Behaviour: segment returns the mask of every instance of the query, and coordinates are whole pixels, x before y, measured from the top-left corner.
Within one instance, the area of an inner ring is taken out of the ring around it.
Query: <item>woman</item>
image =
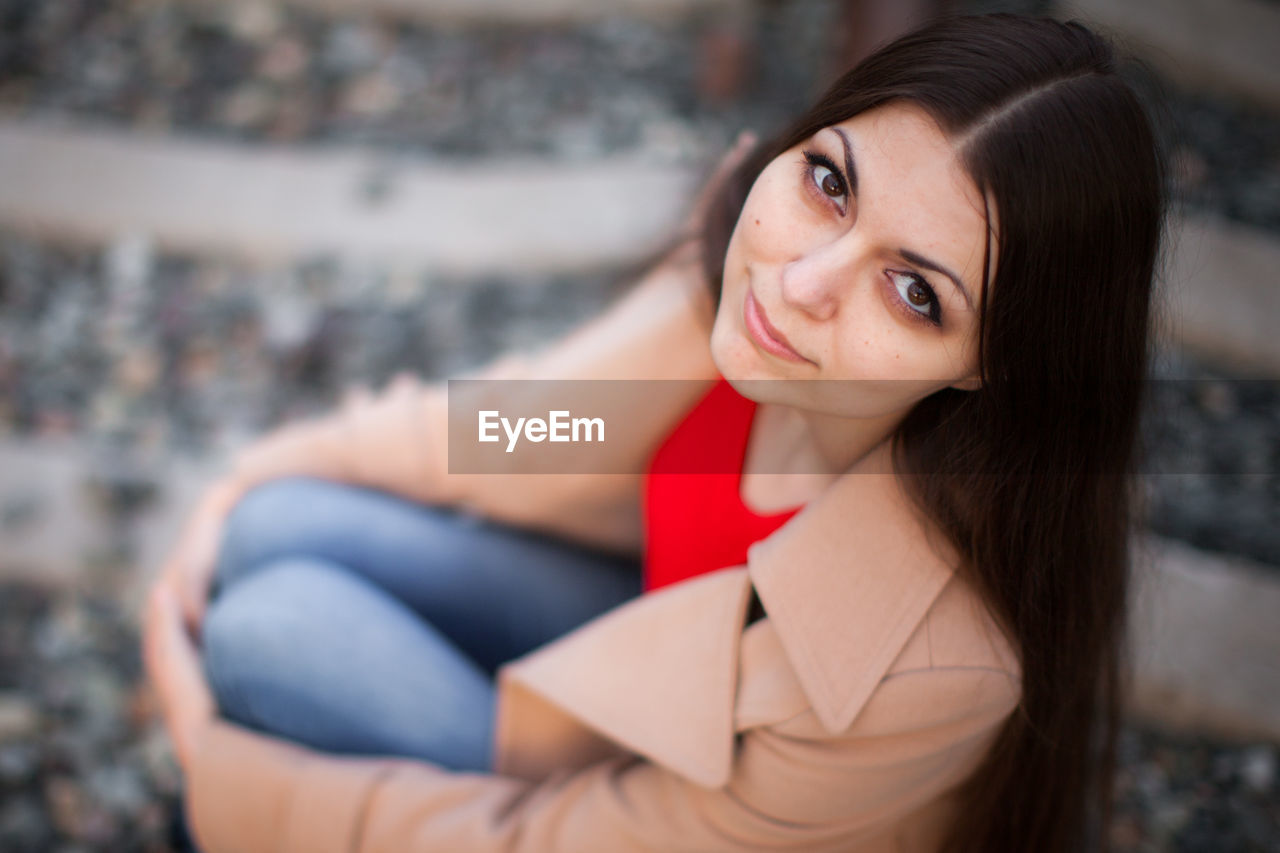
[[[404,378],[329,417],[287,428],[249,450],[204,500],[148,603],[146,659],[188,779],[187,811],[204,850],[1066,850],[1104,848],[1125,612],[1130,467],[1148,351],[1152,279],[1162,221],[1163,169],[1148,123],[1103,41],[1080,25],[1002,15],[937,22],[890,44],[848,73],[785,133],[742,158],[708,201],[698,271],[678,252],[598,319],[544,352],[501,359],[480,377],[682,379],[621,413],[624,438],[576,472],[535,474],[531,450],[503,478],[462,472],[451,454],[472,449],[460,430],[448,446],[445,387]],[[704,453],[732,463],[729,497],[681,467]],[[186,629],[200,629],[214,696]],[[219,589],[201,620],[216,551]],[[644,548],[644,587],[632,559]]]

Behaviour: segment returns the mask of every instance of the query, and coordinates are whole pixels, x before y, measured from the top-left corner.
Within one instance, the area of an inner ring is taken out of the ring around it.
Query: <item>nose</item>
[[[830,319],[836,312],[842,299],[846,296],[859,262],[860,252],[854,233],[850,232],[839,239],[810,248],[784,265],[781,274],[781,297],[786,304],[820,321]]]

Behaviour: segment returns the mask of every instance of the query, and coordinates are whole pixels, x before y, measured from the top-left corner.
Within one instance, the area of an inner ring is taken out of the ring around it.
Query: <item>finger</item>
[[[181,681],[187,678],[186,670],[190,667],[192,658],[196,655],[191,639],[182,622],[179,606],[171,588],[167,585],[160,585],[154,589],[149,602],[147,628],[147,635],[150,642],[151,659],[155,665],[155,672],[167,686],[182,686],[173,684],[175,680]]]
[[[192,637],[199,637],[199,631],[216,566],[218,543],[217,539],[222,529],[221,521],[217,521],[206,515],[193,531],[179,559],[181,563],[175,566],[177,583],[172,586],[184,621]]]
[[[199,637],[199,631],[210,589],[211,572],[202,571],[193,566],[189,566],[181,573],[180,582],[173,588],[184,624],[192,637]],[[190,558],[204,560],[213,559],[202,549]]]
[[[167,660],[175,680],[175,687],[180,693],[185,711],[194,716],[203,716],[209,712],[213,703],[212,694],[205,677],[199,652],[183,623],[176,603],[171,596],[167,596],[163,608],[164,634]]]
[[[193,580],[189,580],[185,594],[181,597],[180,604],[181,617],[184,628],[191,637],[199,637],[201,630],[206,608],[206,597],[203,589],[196,589],[197,583]]]
[[[185,757],[204,726],[211,722],[215,715],[214,699],[204,676],[199,656],[182,624],[177,602],[168,586],[155,588],[149,602],[147,628],[147,668],[158,697],[168,732],[180,756]]]
[[[172,595],[166,587],[158,586],[152,590],[148,598],[144,628],[144,661],[146,672],[160,710],[162,722],[181,764],[185,751],[185,740],[178,710],[179,703],[173,686],[172,668],[169,663],[169,638],[165,629],[165,597]]]
[[[145,673],[158,701],[162,715],[168,718],[168,692],[166,680],[166,668],[163,663],[163,639],[159,630],[161,619],[159,596],[163,594],[163,584],[156,584],[149,593],[143,613],[142,626],[142,654]]]
[[[188,587],[194,584],[188,573],[184,568],[187,559],[185,555],[181,553],[170,558],[169,562],[165,564],[156,582],[156,586],[163,585],[170,589],[170,593],[176,600],[185,620],[187,614],[189,599]]]

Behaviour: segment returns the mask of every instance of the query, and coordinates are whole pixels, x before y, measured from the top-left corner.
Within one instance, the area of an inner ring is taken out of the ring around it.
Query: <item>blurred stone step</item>
[[[574,166],[509,160],[461,164],[399,159],[364,150],[292,149],[152,137],[117,130],[58,128],[31,123],[0,122],[0,223],[37,235],[106,244],[125,234],[147,234],[161,249],[219,254],[264,263],[286,263],[320,255],[391,268],[464,274],[572,272],[611,267],[643,256],[671,233],[697,178],[691,171],[618,160]],[[1280,340],[1271,327],[1280,313],[1280,239],[1258,229],[1203,218],[1189,218],[1172,228],[1165,279],[1172,341],[1216,361],[1266,375],[1280,375]]]
[[[1169,727],[1211,732],[1235,738],[1262,738],[1280,742],[1280,587],[1280,573],[1275,568],[1197,550],[1170,540],[1151,538],[1140,544],[1150,562],[1136,570],[1132,619],[1135,677],[1130,703],[1131,711]]]
[[[169,457],[163,460],[133,461],[91,447],[73,438],[9,438],[0,441],[0,578],[17,579],[55,589],[88,585],[100,590],[118,592],[130,599],[138,597],[143,584],[155,573],[203,488],[225,467],[225,457],[215,454],[200,459]]]
[[[89,555],[103,548],[107,533],[96,519],[84,489],[84,461],[68,442],[10,439],[0,443],[0,569],[8,578],[19,578],[44,585],[58,587],[75,581],[83,571],[83,564]]]
[[[750,6],[751,0],[443,0],[442,0],[280,0],[285,3],[337,15],[370,14],[412,20],[446,23],[526,23],[547,24],[624,16],[648,18],[673,18],[696,13],[736,13]],[[240,1],[235,13],[249,21],[271,15],[272,3]],[[216,0],[187,0],[194,3],[210,3]]]
[[[217,253],[272,265],[320,255],[402,269],[459,273],[580,271],[612,266],[645,256],[671,234],[697,178],[688,171],[616,159],[575,166],[511,160],[459,163],[405,159],[369,150],[258,147],[138,134],[113,129],[60,127],[31,122],[0,120],[0,223],[40,236],[105,243],[124,234],[144,233],[165,250]]]
[[[1149,60],[1170,77],[1188,86],[1210,89],[1280,110],[1280,5],[1260,0],[1061,0],[1058,4],[1058,17],[1079,17],[1118,37],[1126,49]]]
[[[1255,374],[1280,377],[1280,335],[1276,335],[1275,324],[1280,318],[1280,240],[1275,235],[1242,225],[1203,218],[1188,218],[1173,229],[1165,278],[1170,313],[1168,330],[1174,342],[1208,359]]]

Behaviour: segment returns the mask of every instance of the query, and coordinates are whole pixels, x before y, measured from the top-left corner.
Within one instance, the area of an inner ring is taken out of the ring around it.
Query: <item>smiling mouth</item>
[[[762,349],[774,355],[787,360],[810,364],[810,360],[804,357],[794,350],[779,331],[770,325],[749,287],[744,302],[744,321],[749,334]]]

